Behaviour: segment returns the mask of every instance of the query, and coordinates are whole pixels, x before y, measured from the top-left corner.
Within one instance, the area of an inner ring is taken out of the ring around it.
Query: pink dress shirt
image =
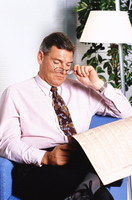
[[[0,103],[0,155],[14,161],[21,163],[33,164],[41,166],[41,161],[45,151],[41,149],[57,146],[55,145],[66,143],[68,142],[67,137],[61,130],[58,123],[58,120],[53,107],[52,94],[50,90],[51,86],[44,81],[37,75],[37,76],[26,81],[15,85],[11,86],[5,90],[1,98]],[[110,115],[114,117],[124,118],[132,115],[132,107],[124,96],[119,90],[115,89],[109,85],[103,95],[89,87],[84,86],[76,80],[71,79],[67,79],[59,88],[58,86],[58,91],[64,100],[68,107],[75,127],[78,133],[88,130],[91,118],[95,113],[101,115]]]

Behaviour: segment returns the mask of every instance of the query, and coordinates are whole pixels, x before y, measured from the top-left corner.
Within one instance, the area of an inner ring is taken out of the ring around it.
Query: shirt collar
[[[52,92],[50,91],[51,87],[51,85],[50,85],[45,81],[42,79],[41,78],[37,73],[37,77],[36,75],[35,80],[38,85],[44,93],[46,95],[51,96]],[[61,89],[61,87],[60,86],[56,88],[58,88],[58,92],[60,95]]]

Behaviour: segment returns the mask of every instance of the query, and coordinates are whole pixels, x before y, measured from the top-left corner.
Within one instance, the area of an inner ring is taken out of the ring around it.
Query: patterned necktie
[[[76,134],[76,131],[73,124],[69,111],[62,98],[57,92],[57,88],[52,86],[51,88],[53,101],[54,103],[54,108],[58,118],[59,123],[61,130],[66,134],[64,135],[71,136],[73,135]]]

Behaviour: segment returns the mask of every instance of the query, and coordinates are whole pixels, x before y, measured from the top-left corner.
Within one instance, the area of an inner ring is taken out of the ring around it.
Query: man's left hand
[[[89,86],[95,89],[95,90],[99,90],[104,84],[104,82],[99,78],[97,73],[93,67],[91,66],[85,66],[83,65],[81,66],[77,64],[75,65],[74,65],[73,69],[71,70],[73,70],[75,75],[79,81],[83,84],[87,86]]]

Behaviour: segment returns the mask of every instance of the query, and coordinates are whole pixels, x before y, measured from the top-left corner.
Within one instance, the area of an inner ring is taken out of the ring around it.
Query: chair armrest
[[[14,166],[12,162],[5,158],[1,157],[0,158],[0,199],[3,200],[7,200],[12,194],[12,172],[13,166]]]

